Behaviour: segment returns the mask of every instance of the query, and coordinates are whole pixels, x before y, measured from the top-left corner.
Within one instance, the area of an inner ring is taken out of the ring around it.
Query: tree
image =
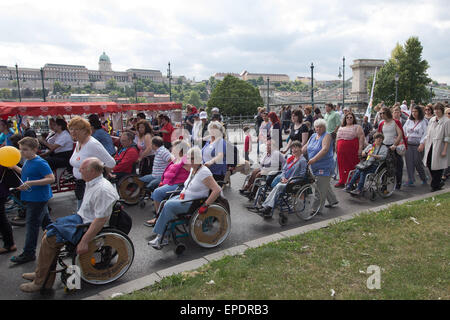
[[[12,93],[10,89],[6,88],[2,88],[1,90],[0,88],[0,98],[5,99],[10,99],[12,97]]]
[[[112,79],[107,80],[106,85],[106,90],[111,91],[116,90],[118,89],[117,82],[116,80],[112,78]]]
[[[263,101],[260,95],[259,90],[250,84],[231,75],[227,75],[216,87],[211,94],[211,96],[207,104],[207,110],[209,111],[214,107],[218,107],[222,113],[230,116],[235,115],[251,115],[256,114],[257,108],[258,107],[263,105]]]
[[[191,91],[190,93],[185,99],[186,104],[191,104],[197,107],[201,107],[203,104],[200,98],[200,95],[195,91]]]
[[[398,96],[397,100],[413,100],[417,103],[423,103],[429,101],[431,94],[426,87],[431,81],[427,74],[427,70],[429,67],[428,61],[422,59],[422,53],[423,47],[417,37],[410,37],[402,47],[398,42],[396,46],[391,53],[391,57],[383,67],[378,71],[377,75],[376,84],[374,90],[374,104],[384,101],[386,105],[393,105],[395,102],[395,78],[396,72],[399,76],[398,87]],[[368,78],[368,93],[372,90],[373,76]]]

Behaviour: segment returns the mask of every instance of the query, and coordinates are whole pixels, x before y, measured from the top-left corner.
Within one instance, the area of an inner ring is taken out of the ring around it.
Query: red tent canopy
[[[181,103],[169,102],[165,102],[163,103],[148,103],[126,104],[122,104],[122,106],[125,110],[146,111],[157,111],[174,110],[183,108]]]
[[[3,118],[10,116],[20,115],[35,116],[48,116],[76,114],[107,113],[112,113],[123,112],[128,110],[151,111],[156,111],[180,109],[182,108],[182,104],[173,102],[163,103],[150,103],[128,104],[118,104],[114,102],[0,102],[0,116]]]

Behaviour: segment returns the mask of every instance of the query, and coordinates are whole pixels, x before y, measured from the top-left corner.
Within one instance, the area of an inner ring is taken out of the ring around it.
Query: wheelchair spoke
[[[320,208],[321,198],[320,191],[316,188],[314,184],[309,184],[302,187],[293,198],[293,205],[294,211],[298,217],[304,220],[309,220],[316,215]]]

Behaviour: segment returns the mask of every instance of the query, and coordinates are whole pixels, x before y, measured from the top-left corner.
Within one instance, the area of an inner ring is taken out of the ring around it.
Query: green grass
[[[242,255],[227,257],[208,264],[197,270],[168,277],[148,288],[116,298],[137,300],[144,299],[182,300],[187,299],[319,299],[399,299],[403,300],[416,299],[450,299],[450,192],[436,197],[401,205],[394,205],[385,210],[375,213],[365,213],[351,220],[334,224],[329,227],[271,243],[255,249],[249,249]],[[372,265],[381,267],[381,289],[369,290],[366,284],[370,274],[366,274],[367,268]],[[335,290],[335,296],[331,296],[331,289]],[[215,284],[208,284],[212,279]]]

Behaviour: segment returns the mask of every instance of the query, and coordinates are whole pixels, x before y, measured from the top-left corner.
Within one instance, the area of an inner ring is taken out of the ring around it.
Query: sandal
[[[8,248],[0,248],[0,254],[4,254],[12,252],[17,251],[17,249],[16,245],[14,245]]]
[[[156,223],[156,218],[149,220],[144,223],[145,226],[150,227],[154,227]]]

